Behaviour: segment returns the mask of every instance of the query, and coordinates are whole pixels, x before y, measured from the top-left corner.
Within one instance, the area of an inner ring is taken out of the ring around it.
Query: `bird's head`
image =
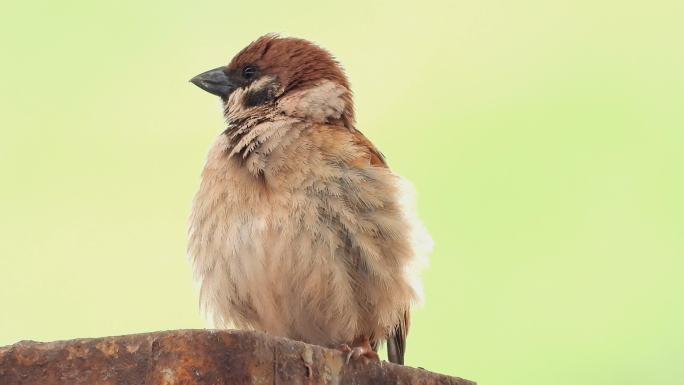
[[[285,38],[270,34],[264,36],[253,42],[237,54],[228,65],[209,70],[192,78],[191,82],[206,91],[218,96],[223,100],[226,116],[229,121],[242,118],[250,118],[256,115],[275,112],[314,122],[339,124],[352,128],[354,123],[353,103],[348,81],[342,69],[328,51],[306,40],[294,38]]]

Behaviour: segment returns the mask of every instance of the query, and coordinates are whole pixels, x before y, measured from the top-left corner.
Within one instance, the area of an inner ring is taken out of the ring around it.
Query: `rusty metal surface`
[[[261,333],[238,331],[183,330],[133,335],[43,343],[27,341],[0,348],[0,385],[52,385],[59,384],[78,385],[82,384],[123,385],[228,385],[239,384],[262,385],[295,384],[368,385],[372,384],[473,385],[471,381],[387,363],[355,361],[345,365],[342,352],[285,339],[271,337]]]

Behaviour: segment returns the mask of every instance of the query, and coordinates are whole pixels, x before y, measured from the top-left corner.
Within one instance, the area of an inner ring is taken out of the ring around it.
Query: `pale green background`
[[[203,326],[185,253],[186,220],[208,145],[224,126],[218,100],[188,83],[190,76],[222,64],[254,38],[271,31],[311,39],[330,49],[346,67],[356,95],[359,127],[383,150],[393,168],[416,183],[422,215],[437,244],[425,276],[426,305],[416,312],[408,346],[408,364],[477,380],[482,384],[676,384],[684,382],[684,261],[684,47],[684,7],[681,1],[573,1],[369,2],[358,0],[325,5],[317,1],[126,2],[77,1],[3,2],[1,11],[0,110],[0,346],[23,339],[52,340]]]

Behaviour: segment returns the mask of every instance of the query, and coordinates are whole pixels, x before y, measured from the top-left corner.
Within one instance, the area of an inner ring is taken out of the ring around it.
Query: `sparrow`
[[[433,243],[416,214],[412,189],[407,181],[391,171],[382,153],[356,127],[350,85],[340,65],[328,51],[306,40],[270,34],[256,39],[234,57],[228,64],[197,75],[190,82],[221,99],[227,126],[211,146],[190,214],[188,252],[199,288],[200,305],[213,327],[254,330],[322,346],[337,347],[348,353],[347,359],[363,357],[378,360],[377,348],[386,341],[389,361],[403,365],[411,310],[422,298],[419,274]]]

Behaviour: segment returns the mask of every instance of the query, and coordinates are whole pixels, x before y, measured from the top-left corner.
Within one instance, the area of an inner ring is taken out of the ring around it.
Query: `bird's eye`
[[[250,79],[254,77],[257,73],[257,68],[252,65],[248,65],[243,68],[242,72],[242,76],[246,79]]]

